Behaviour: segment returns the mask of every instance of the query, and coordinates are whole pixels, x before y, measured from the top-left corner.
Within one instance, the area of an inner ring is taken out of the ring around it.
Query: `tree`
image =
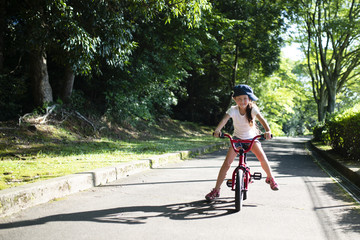
[[[302,135],[311,132],[316,122],[316,107],[312,97],[311,85],[308,78],[304,78],[305,74],[302,65],[291,60],[282,58],[279,69],[256,86],[255,91],[261,96],[258,102],[259,107],[261,108],[264,115],[268,121],[271,128],[275,135],[282,135],[283,132],[287,135]]]
[[[178,118],[193,121],[199,121],[209,124],[215,124],[228,108],[231,101],[231,92],[234,85],[240,82],[250,84],[255,83],[253,78],[257,73],[268,75],[279,67],[281,38],[280,33],[284,26],[281,14],[284,7],[277,2],[261,1],[246,1],[242,0],[232,1],[213,1],[213,8],[211,14],[204,14],[202,25],[195,34],[201,49],[197,52],[200,56],[199,61],[190,63],[192,68],[189,72],[189,77],[181,84],[187,91],[187,95],[179,94],[179,103],[175,110]]]
[[[331,1],[319,0],[308,0],[303,2],[299,16],[299,23],[304,22],[302,26],[305,30],[305,34],[301,40],[304,45],[304,49],[307,59],[309,74],[312,80],[313,91],[313,95],[318,107],[318,120],[323,121],[326,117],[326,113],[333,113],[335,110],[337,93],[341,92],[348,81],[359,79],[360,47],[359,43],[360,31],[360,27],[359,23],[360,17],[360,6],[359,1],[353,0],[335,0]]]
[[[187,75],[186,69],[190,68],[187,60],[195,56],[194,52],[198,49],[196,39],[192,36],[201,23],[203,12],[210,10],[210,6],[207,1],[193,1],[128,1],[134,5],[128,6],[126,10],[126,17],[132,19],[133,27],[133,38],[137,46],[129,57],[127,66],[123,68],[112,68],[104,74],[106,83],[105,94],[107,110],[107,114],[117,119],[133,123],[135,119],[141,119],[151,121],[157,117],[167,115],[170,113],[171,108],[176,102],[175,92],[181,91],[179,87],[180,83]]]
[[[57,0],[53,1],[47,0],[23,1],[13,0],[0,3],[6,6],[0,10],[9,14],[0,16],[0,28],[10,29],[8,37],[16,40],[16,52],[31,56],[30,61],[26,63],[31,69],[31,73],[34,101],[36,106],[53,101],[55,95],[65,100],[71,96],[75,75],[87,75],[101,72],[100,65],[106,64],[113,67],[123,67],[128,63],[129,57],[136,44],[131,37],[137,26],[133,24],[136,17],[142,21],[151,21],[153,16],[163,15],[162,24],[169,23],[173,17],[183,17],[185,26],[194,26],[200,21],[202,10],[211,8],[207,0],[177,1],[167,1],[159,0],[155,1],[135,0],[122,1],[118,0],[111,1]],[[63,73],[61,77],[57,77],[57,81],[49,79],[48,64],[50,60],[54,68]],[[3,31],[0,35],[0,54],[3,50],[2,45]],[[56,85],[55,90],[50,84]],[[7,21],[2,21],[5,15]],[[0,65],[3,61],[0,57]]]
[[[71,95],[73,87],[75,75],[81,75],[85,76],[101,72],[100,66],[103,61],[110,66],[123,67],[135,46],[132,36],[133,27],[131,25],[130,20],[125,20],[125,12],[120,1],[73,1],[69,0],[66,2],[62,2],[61,8],[54,12],[55,15],[59,14],[63,17],[54,23],[55,29],[54,34],[55,41],[52,41],[48,49],[51,54],[50,59],[54,61],[63,72],[62,76],[57,83],[58,89],[57,96],[64,100],[68,100]]]
[[[73,49],[74,45],[78,49],[92,51],[95,39],[91,38],[87,33],[80,30],[82,29],[74,20],[69,22],[69,16],[71,13],[71,8],[64,1],[56,0],[58,1],[37,0],[39,1],[10,1],[7,7],[8,11],[7,20],[8,25],[7,28],[11,30],[8,37],[13,39],[16,43],[14,51],[18,52],[19,54],[28,56],[26,64],[30,70],[30,77],[32,80],[33,97],[35,106],[42,106],[44,103],[53,101],[53,90],[50,84],[49,78],[48,67],[49,53],[55,48],[69,49]],[[57,59],[65,58],[63,52],[58,52]],[[78,60],[78,67],[85,63]],[[67,59],[67,61],[62,61],[69,63],[71,59]],[[64,42],[64,37],[69,40]],[[75,66],[69,66],[74,70]],[[66,29],[68,31],[60,31]]]

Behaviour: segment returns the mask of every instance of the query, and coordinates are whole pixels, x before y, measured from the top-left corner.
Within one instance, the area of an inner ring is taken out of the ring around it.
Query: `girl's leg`
[[[279,190],[279,187],[274,178],[272,174],[272,171],[270,166],[266,155],[261,146],[261,143],[256,141],[252,148],[252,151],[258,159],[263,169],[266,173],[267,174],[266,183],[269,183],[272,190]]]
[[[228,151],[225,159],[222,166],[219,171],[215,188],[218,192],[219,191],[222,184],[226,176],[227,172],[231,166],[231,165],[234,160],[236,156],[237,155],[235,151],[230,147]]]
[[[219,197],[220,196],[219,193],[221,185],[224,180],[229,169],[236,155],[235,151],[231,148],[229,148],[228,152],[222,166],[219,171],[217,181],[215,186],[216,187],[212,189],[210,193],[208,193],[205,197],[208,201],[212,201]]]
[[[267,157],[261,146],[261,143],[259,142],[255,142],[251,150],[255,155],[260,162],[261,165],[263,169],[266,173],[268,178],[273,178],[273,177],[270,165],[269,165]]]

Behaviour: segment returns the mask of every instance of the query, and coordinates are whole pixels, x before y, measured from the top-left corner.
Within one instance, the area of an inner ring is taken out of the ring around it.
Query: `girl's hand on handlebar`
[[[216,129],[213,133],[213,136],[216,137],[220,137],[221,132],[220,131],[216,131]]]
[[[266,140],[270,140],[272,137],[272,135],[270,131],[267,132],[266,131],[264,135]]]

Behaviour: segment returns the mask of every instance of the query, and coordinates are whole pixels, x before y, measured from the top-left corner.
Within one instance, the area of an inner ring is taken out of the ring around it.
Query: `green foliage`
[[[253,80],[259,82],[253,83],[255,92],[259,98],[258,104],[263,113],[270,125],[278,129],[284,134],[293,136],[309,134],[316,122],[316,106],[311,102],[312,97],[311,92],[306,81],[302,79],[300,75],[297,71],[297,63],[296,63],[285,58],[280,64],[280,68],[269,77],[261,77]]]
[[[228,26],[221,29],[221,33],[223,42],[223,48],[226,52],[225,58],[228,64],[234,62],[235,46],[239,48],[239,70],[238,77],[247,79],[252,72],[260,72],[265,75],[269,75],[279,67],[280,45],[282,41],[280,33],[284,26],[284,22],[281,16],[283,6],[274,2],[262,1],[236,0],[238,1],[215,1],[214,4],[219,16]]]
[[[213,1],[212,13],[204,13],[203,21],[199,28],[192,31],[190,36],[195,39],[191,49],[187,49],[189,54],[192,58],[187,58],[191,67],[188,71],[189,77],[181,82],[182,89],[186,89],[186,93],[180,90],[177,95],[179,104],[174,108],[174,116],[179,119],[201,122],[214,125],[221,119],[231,102],[231,92],[234,85],[238,83],[246,83],[255,87],[255,82],[250,80],[253,75],[269,75],[279,67],[279,62],[281,38],[279,34],[284,24],[281,18],[281,5],[264,1]]]
[[[147,1],[149,0],[128,0],[127,3],[131,12],[138,14],[147,21],[161,16],[163,23],[167,24],[171,24],[174,19],[181,19],[182,25],[189,27],[189,28],[198,26],[202,20],[202,15],[203,11],[211,10],[212,7],[210,1],[206,0],[190,0],[186,1],[168,0],[167,1],[163,0]]]
[[[79,90],[74,90],[72,93],[72,95],[69,104],[71,107],[71,108],[79,111],[84,112],[87,110],[89,110],[87,104],[86,105],[87,101],[86,98],[83,92]]]
[[[325,130],[326,132],[324,125],[325,124],[316,124],[318,125],[314,126],[313,131],[313,139],[316,141],[324,141],[325,137]]]
[[[59,92],[64,80],[60,75],[65,67],[69,67],[76,75],[75,81],[81,81],[85,86],[75,85],[79,92],[83,92],[85,100],[102,105],[109,103],[102,112],[121,112],[120,116],[139,116],[145,119],[155,118],[158,114],[167,114],[170,110],[170,106],[176,102],[173,90],[178,87],[177,83],[187,74],[183,67],[189,68],[188,63],[180,58],[188,57],[182,47],[190,49],[192,44],[188,41],[190,32],[187,28],[197,26],[201,23],[203,11],[211,10],[211,5],[207,0],[177,1],[156,1],[130,0],[122,1],[48,0],[24,2],[14,0],[6,4],[6,30],[5,39],[9,46],[6,50],[7,56],[14,54],[14,58],[36,51],[46,52],[52,65],[49,73],[51,85]],[[116,86],[132,87],[131,91],[121,88],[117,91]],[[30,64],[26,58],[21,64],[26,67]],[[174,29],[179,29],[179,34],[174,35]],[[25,80],[31,83],[30,79]]]
[[[324,124],[320,124],[314,128],[314,136],[315,140],[321,140],[326,143],[330,145],[334,150],[345,155],[352,160],[360,161],[360,145],[358,140],[360,137],[360,104],[358,104],[352,108],[347,110],[342,113],[337,114],[333,116]]]
[[[125,121],[131,124],[136,123],[138,119],[148,120],[152,120],[152,116],[149,110],[149,106],[152,102],[145,101],[148,99],[143,99],[139,100],[133,93],[129,92],[126,93],[117,91],[116,93],[108,93],[107,96],[109,100],[108,104],[109,106],[108,110],[108,114],[115,120],[120,121]]]
[[[171,89],[176,88],[176,79],[162,79],[162,76],[157,77],[146,65],[142,65],[142,68],[134,69],[134,72],[128,72],[128,79],[124,73],[124,78],[121,82],[117,79],[111,78],[107,80],[108,86],[105,94],[106,98],[107,114],[117,121],[125,121],[131,124],[135,124],[140,119],[148,121],[153,121],[158,117],[162,115],[169,115],[172,105],[176,104],[176,99]]]
[[[0,121],[11,119],[18,117],[18,113],[22,113],[23,109],[23,105],[22,101],[26,100],[27,94],[27,84],[25,80],[24,76],[18,76],[14,74],[3,74],[5,75],[0,74]]]
[[[280,125],[275,122],[271,122],[273,121],[269,122],[270,130],[271,128],[271,133],[275,136],[283,136],[284,134],[283,130],[281,125]]]
[[[353,87],[348,87],[359,81],[359,65],[360,61],[359,44],[355,39],[358,39],[360,35],[359,15],[358,13],[360,9],[358,1],[341,1],[309,0],[307,1],[301,1],[297,12],[298,40],[301,44],[306,57],[308,68],[308,74],[312,81],[314,99],[318,106],[318,120],[322,121],[336,111],[336,107],[343,107],[349,103],[350,99],[355,99],[359,95],[352,91]],[[343,103],[336,101],[336,97],[342,97]]]
[[[276,134],[303,134],[311,125],[312,106],[308,101],[308,93],[298,81],[291,70],[294,65],[282,63],[279,72],[280,61],[281,31],[284,30],[285,22],[283,18],[284,6],[281,1],[259,1],[253,0],[219,1],[193,0],[189,1],[139,0],[110,1],[56,0],[26,1],[23,5],[20,0],[8,1],[5,57],[12,61],[6,61],[7,68],[13,67],[17,59],[21,59],[20,64],[23,69],[30,70],[27,54],[40,49],[46,50],[49,76],[55,99],[62,94],[61,89],[64,84],[64,69],[71,73],[75,73],[75,82],[69,106],[81,112],[92,114],[91,109],[96,109],[100,115],[105,115],[116,121],[123,121],[133,124],[138,120],[152,121],[166,114],[178,119],[200,122],[215,125],[229,106],[231,99],[231,91],[234,84],[243,83],[251,85],[260,99],[259,104]],[[23,82],[30,83],[23,88],[20,82],[14,81],[13,89],[24,90],[27,97],[31,94],[31,79],[23,73]],[[9,91],[9,99],[15,97],[24,105],[24,98],[18,98],[14,91]],[[17,112],[21,109],[9,106]]]
[[[344,85],[343,89],[337,94],[336,105],[337,110],[339,111],[350,108],[358,103],[360,103],[360,82],[357,78],[353,78],[351,77]]]

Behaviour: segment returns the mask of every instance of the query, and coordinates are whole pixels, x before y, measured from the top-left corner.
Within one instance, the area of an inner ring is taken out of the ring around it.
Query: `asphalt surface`
[[[214,185],[218,172],[227,150],[219,151],[179,163],[171,164],[132,175],[127,178],[71,195],[62,199],[32,207],[8,217],[0,219],[0,239],[138,239],[286,239],[360,239],[360,209],[357,203],[315,163],[313,158],[305,148],[305,142],[309,139],[295,138],[280,138],[262,143],[268,156],[280,187],[280,191],[272,191],[263,179],[252,184],[241,212],[234,212],[234,193],[223,184],[220,198],[215,202],[210,204],[205,201],[204,197]],[[249,157],[251,170],[263,172],[258,161],[251,153]]]

